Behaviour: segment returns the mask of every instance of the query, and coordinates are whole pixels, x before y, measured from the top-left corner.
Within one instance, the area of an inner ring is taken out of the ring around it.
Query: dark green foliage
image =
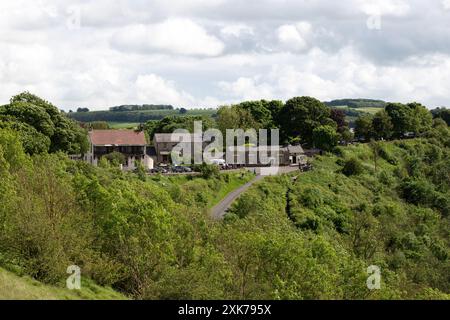
[[[330,109],[318,100],[310,97],[298,97],[290,99],[286,102],[280,113],[279,122],[282,124],[281,131],[284,140],[291,140],[291,139],[299,136],[302,140],[302,141],[311,145],[313,144],[313,133],[314,129],[322,125],[329,125],[334,123],[334,121],[330,119]]]
[[[192,133],[194,129],[194,121],[202,121],[202,130],[206,131],[206,130],[213,127],[213,119],[202,116],[186,116],[184,117],[170,116],[158,121],[150,121],[145,124],[145,129],[151,140],[155,133],[171,133],[178,129],[183,129],[187,130]]]
[[[427,181],[423,180],[407,180],[402,183],[401,187],[403,196],[404,199],[409,202],[417,205],[419,204],[428,205],[432,203],[433,194],[434,192],[434,188]]]
[[[173,106],[169,105],[153,105],[146,104],[142,105],[124,105],[112,107],[109,107],[110,111],[119,112],[127,111],[148,110],[174,110]],[[81,112],[79,111],[77,110],[77,112]]]
[[[344,132],[347,128],[348,130],[348,124],[344,110],[340,109],[331,109],[330,114],[330,118],[336,123],[339,134],[340,133]]]
[[[358,175],[362,173],[363,173],[364,169],[361,163],[358,159],[354,158],[348,159],[350,160],[345,161],[342,169],[342,173],[347,176]]]
[[[372,120],[373,137],[377,139],[381,139],[382,138],[386,140],[391,138],[392,134],[393,126],[391,120],[391,119],[386,111],[382,110],[375,114]]]
[[[125,163],[125,155],[121,153],[117,152],[111,152],[113,153],[106,154],[104,157],[109,163],[116,167],[117,167],[120,165]]]
[[[431,112],[434,118],[441,119],[449,126],[450,126],[450,109],[442,107],[443,108],[438,108],[431,110]]]
[[[4,118],[3,122],[17,122],[17,124],[9,124],[24,135],[21,138],[27,151],[31,154],[46,151],[55,152],[62,151],[71,154],[82,154],[87,151],[88,147],[87,135],[85,131],[79,127],[76,123],[69,119],[54,106],[50,103],[28,92],[25,92],[11,98],[10,104],[0,107],[0,120]],[[34,130],[38,133],[35,139],[32,137]],[[45,136],[51,141],[48,147],[48,141]],[[28,141],[31,137],[33,141]]]
[[[374,133],[373,126],[372,127],[373,116],[368,114],[359,117],[355,122],[355,137],[363,140],[368,141],[373,137]]]
[[[126,109],[122,111],[94,111],[77,113],[79,112],[69,112],[68,116],[73,119],[85,123],[97,121],[117,122],[128,123],[145,123],[152,120],[160,120],[169,116],[183,116],[185,115],[180,113],[177,109],[155,109],[143,110],[127,111]],[[197,116],[213,117],[217,114],[215,109],[189,109],[188,115]]]

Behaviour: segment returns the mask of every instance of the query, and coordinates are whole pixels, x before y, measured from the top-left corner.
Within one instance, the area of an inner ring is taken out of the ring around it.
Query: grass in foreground
[[[89,280],[87,281],[82,281],[82,285],[81,290],[71,290],[61,287],[52,286],[43,284],[27,276],[21,277],[10,272],[0,268],[0,299],[5,300],[88,300],[121,300],[126,299],[126,297],[109,288],[100,287]]]

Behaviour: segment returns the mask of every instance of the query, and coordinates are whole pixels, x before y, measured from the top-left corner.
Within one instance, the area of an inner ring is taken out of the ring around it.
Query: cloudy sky
[[[339,98],[374,98],[400,102],[419,101],[430,107],[450,105],[450,0],[233,0],[92,0],[0,0],[0,103],[6,103],[12,95],[27,90],[47,99],[66,110],[83,107],[100,110],[110,106],[124,104],[161,103],[187,107],[209,107],[251,99],[287,99],[294,96],[309,95],[324,100]]]

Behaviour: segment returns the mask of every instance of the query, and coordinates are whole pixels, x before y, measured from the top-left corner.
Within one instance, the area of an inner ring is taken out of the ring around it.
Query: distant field
[[[134,129],[138,127],[140,123],[132,122],[108,122],[109,127],[112,129]]]
[[[338,106],[333,106],[333,108],[339,109],[343,109],[355,112],[364,112],[374,114],[383,109],[382,107],[350,107],[346,105],[342,105]]]
[[[374,114],[381,110],[382,110],[382,108],[376,107],[364,107],[360,108],[357,108],[358,111],[364,112],[372,114]]]

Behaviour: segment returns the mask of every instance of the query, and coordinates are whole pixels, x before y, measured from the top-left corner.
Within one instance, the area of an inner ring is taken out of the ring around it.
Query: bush
[[[378,154],[381,155],[379,156],[389,163],[393,165],[397,165],[398,164],[398,160],[389,153],[384,147],[380,146],[378,150]]]
[[[119,165],[124,163],[125,161],[125,155],[121,153],[117,152],[113,152],[104,156],[104,158],[108,160],[113,166],[119,166]]]
[[[364,170],[362,165],[360,161],[355,158],[352,158],[346,161],[342,170],[342,173],[347,176],[358,175],[362,174]]]
[[[432,186],[428,182],[424,180],[416,180],[411,179],[404,181],[401,185],[402,197],[408,202],[416,205],[420,204],[427,205],[427,206],[432,204],[432,195],[434,194],[434,190]]]
[[[220,170],[218,166],[216,165],[203,163],[200,165],[196,165],[194,168],[195,171],[200,172],[202,177],[206,179],[215,178],[219,176],[220,172]]]
[[[313,209],[323,205],[324,201],[319,189],[308,188],[302,191],[299,198],[299,199],[304,206],[308,208]]]

